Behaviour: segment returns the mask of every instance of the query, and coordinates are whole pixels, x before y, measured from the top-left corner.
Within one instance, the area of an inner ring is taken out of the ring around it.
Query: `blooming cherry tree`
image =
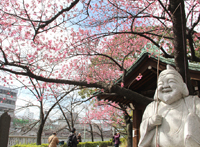
[[[195,54],[199,49],[195,46],[194,41],[199,39],[199,1],[190,2],[181,0],[171,1],[160,0],[154,1],[141,0],[137,1],[111,0],[73,0],[63,1],[57,0],[52,2],[51,0],[39,1],[35,0],[27,1],[22,0],[18,1],[10,1],[2,0],[0,4],[1,26],[1,35],[0,39],[1,45],[1,64],[0,69],[15,74],[27,76],[43,81],[91,87],[101,88],[106,89],[107,85],[98,82],[107,82],[117,77],[123,72],[124,74],[129,66],[134,62],[134,58],[140,53],[144,44],[150,42],[158,47],[165,57],[174,57],[177,68],[183,77],[187,76],[187,63],[182,64],[186,57],[192,61],[199,61],[199,58]],[[57,64],[57,68],[52,73],[51,70]],[[166,52],[170,47],[173,54]],[[98,59],[97,65],[93,63]]]
[[[146,43],[150,43],[156,46],[165,58],[174,58],[177,69],[187,83],[190,93],[192,93],[192,88],[188,71],[188,61],[200,62],[199,53],[199,47],[200,5],[198,0],[136,0],[71,0],[64,1],[58,0],[32,0],[28,1],[22,0],[1,0],[0,5],[0,14],[1,18],[0,23],[0,70],[21,76],[25,76],[50,83],[59,83],[91,88],[96,88],[100,89],[104,92],[114,93],[118,95],[122,95],[138,103],[146,105],[151,101],[150,99],[123,87],[123,79],[121,85],[116,85],[111,82],[120,76],[124,77],[128,68],[132,65]],[[140,76],[136,79],[144,78]],[[5,81],[8,81],[7,76]]]
[[[123,136],[127,136],[129,129],[128,131],[127,124],[128,124],[132,126],[130,119],[131,119],[132,112],[130,108],[121,106],[115,103],[113,103],[106,101],[99,101],[96,99],[95,98],[91,106],[88,110],[85,117],[83,119],[84,123],[89,124],[97,124],[94,122],[102,122],[100,123],[104,126],[110,126],[116,130],[114,131],[116,131],[120,132]]]

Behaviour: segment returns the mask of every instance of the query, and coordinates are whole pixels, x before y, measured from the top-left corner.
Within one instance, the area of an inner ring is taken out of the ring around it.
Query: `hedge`
[[[112,146],[112,141],[99,141],[97,142],[81,142],[76,146],[79,147],[98,147],[96,146],[103,147]],[[36,145],[35,143],[33,144],[17,144],[11,147],[48,147],[48,144]],[[65,142],[64,145],[60,146],[61,147],[67,147],[67,145]]]

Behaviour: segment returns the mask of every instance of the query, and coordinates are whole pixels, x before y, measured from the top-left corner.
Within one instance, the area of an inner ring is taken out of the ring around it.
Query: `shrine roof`
[[[170,58],[165,58],[160,55],[158,58],[158,55],[158,54],[146,52],[147,51],[143,51],[138,57],[134,64],[128,69],[126,74],[125,76],[124,87],[134,91],[145,96],[149,97],[153,99],[154,94],[157,86],[157,77],[159,71],[159,73],[163,70],[166,69],[166,65],[169,64],[173,66],[175,66],[174,59]],[[189,63],[189,71],[193,87],[197,86],[198,88],[196,89],[200,89],[199,85],[200,81],[200,64],[196,63]],[[102,99],[115,102],[124,104],[125,105],[129,105],[130,103],[134,104],[136,103],[130,100],[115,96],[100,96],[99,99]],[[118,78],[120,79],[115,80],[114,84],[116,84],[120,85],[122,80],[122,77]],[[158,60],[159,59],[159,70],[158,72],[157,70],[158,64]],[[141,76],[140,80],[136,78],[140,75],[142,75]]]

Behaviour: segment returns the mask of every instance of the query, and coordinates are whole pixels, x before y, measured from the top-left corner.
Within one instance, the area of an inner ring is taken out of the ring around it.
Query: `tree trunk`
[[[44,123],[41,119],[39,126],[39,128],[37,134],[37,145],[41,145],[42,141],[41,143],[42,132],[43,132]]]
[[[127,147],[132,147],[132,139],[133,141],[132,134],[132,122],[130,121],[127,125]]]
[[[132,124],[131,117],[126,114],[124,115],[127,129],[127,147],[132,147],[132,139],[133,141],[132,134]]]
[[[94,142],[93,129],[92,124],[89,124],[90,128],[91,139],[93,143]]]
[[[170,0],[170,8],[172,19],[173,26],[174,40],[173,45],[174,43],[174,51],[175,63],[177,71],[180,73],[188,87],[190,94],[194,93],[193,92],[191,83],[190,78],[188,67],[188,62],[186,52],[186,22],[184,6],[184,0]]]
[[[101,140],[104,141],[103,132],[102,127],[100,130],[101,136]]]
[[[44,119],[43,106],[43,104],[41,100],[40,102],[40,117],[39,128],[37,134],[37,145],[41,145],[42,142],[41,141],[42,134],[45,122]]]

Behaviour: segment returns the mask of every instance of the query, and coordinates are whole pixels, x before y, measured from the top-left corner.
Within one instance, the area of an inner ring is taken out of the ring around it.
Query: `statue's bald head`
[[[171,66],[169,65],[167,65],[165,70],[162,71],[159,76],[159,79],[164,77],[168,74],[172,74],[177,77],[177,81],[181,83],[184,83],[182,76]]]

